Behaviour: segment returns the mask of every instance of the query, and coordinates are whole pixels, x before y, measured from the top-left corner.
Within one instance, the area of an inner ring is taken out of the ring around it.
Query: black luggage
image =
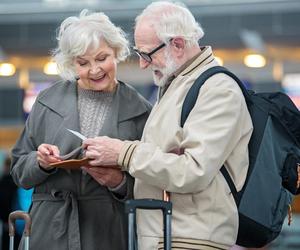
[[[169,201],[158,200],[152,199],[139,199],[135,200],[130,200],[126,201],[125,206],[125,210],[128,215],[128,250],[137,250],[136,237],[135,229],[136,223],[136,209],[158,209],[162,210],[163,214],[164,234],[164,250],[171,250],[171,223],[172,207],[172,203]]]

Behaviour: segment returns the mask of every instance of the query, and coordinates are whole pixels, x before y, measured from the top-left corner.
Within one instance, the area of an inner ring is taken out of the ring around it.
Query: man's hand
[[[54,145],[46,144],[42,144],[38,147],[37,156],[37,160],[40,166],[41,167],[46,170],[49,170],[53,168],[54,167],[49,166],[49,164],[54,163],[61,161],[59,158],[59,154],[60,154],[58,147]]]
[[[124,177],[124,173],[122,172],[115,166],[114,168],[110,167],[82,167],[82,169],[92,176],[99,184],[112,188],[117,187],[122,181]]]
[[[89,161],[89,165],[92,166],[113,166],[117,165],[117,163],[120,151],[124,144],[124,142],[118,139],[113,139],[106,136],[102,136],[104,137],[100,137],[90,138],[83,141],[83,148],[86,150],[85,155],[86,157],[91,159],[91,161]]]

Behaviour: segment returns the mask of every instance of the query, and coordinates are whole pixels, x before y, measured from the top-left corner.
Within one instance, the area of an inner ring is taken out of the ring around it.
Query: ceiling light
[[[16,70],[15,66],[13,64],[9,63],[4,63],[0,64],[0,76],[10,76],[14,75],[14,74]]]
[[[50,75],[58,75],[57,64],[54,62],[50,62],[46,63],[43,70],[45,74]]]
[[[244,64],[249,67],[256,68],[260,68],[265,66],[266,65],[266,61],[265,57],[259,54],[252,54],[245,56],[244,60]]]

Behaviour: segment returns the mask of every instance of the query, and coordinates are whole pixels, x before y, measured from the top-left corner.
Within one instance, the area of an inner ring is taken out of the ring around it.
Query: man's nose
[[[140,57],[139,62],[141,70],[142,69],[145,69],[151,64],[148,62],[144,59]]]

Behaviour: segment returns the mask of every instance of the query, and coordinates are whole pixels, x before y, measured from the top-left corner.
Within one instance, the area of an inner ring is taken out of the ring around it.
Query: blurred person
[[[226,74],[217,74],[208,79],[202,87],[195,105],[182,128],[180,124],[182,105],[188,91],[195,81],[205,70],[218,65],[210,46],[199,46],[199,39],[203,38],[204,32],[191,13],[184,5],[167,2],[153,2],[136,18],[134,37],[136,46],[135,50],[140,58],[140,67],[144,69],[148,68],[152,70],[154,82],[159,86],[159,95],[145,126],[141,141],[129,141],[106,137],[100,137],[84,140],[83,144],[86,149],[86,156],[92,159],[90,165],[117,165],[135,177],[134,198],[146,198],[161,199],[163,190],[170,192],[170,199],[173,205],[172,222],[172,249],[229,249],[236,241],[238,229],[238,214],[236,204],[229,187],[220,170],[224,163],[231,176],[238,191],[243,187],[248,168],[248,145],[252,132],[252,122],[241,90],[236,82]],[[139,250],[161,249],[163,245],[162,217],[160,211],[137,210],[137,229]]]
[[[129,54],[128,42],[122,30],[114,25],[104,13],[89,13],[84,9],[78,17],[74,16],[66,18],[61,24],[57,38],[58,46],[54,51],[54,58],[57,63],[60,74],[64,81],[57,83],[40,93],[26,122],[24,130],[12,151],[12,163],[11,174],[18,186],[28,189],[34,187],[30,212],[32,219],[32,234],[30,240],[30,249],[64,250],[127,249],[127,228],[123,205],[123,201],[132,197],[133,177],[117,168],[102,168],[99,164],[97,167],[74,170],[55,168],[49,164],[61,162],[63,156],[81,145],[82,141],[66,130],[69,129],[80,131],[85,137],[94,137],[98,135],[105,135],[118,138],[122,140],[135,140],[141,137],[144,124],[152,107],[130,86],[116,79],[117,67],[118,62],[123,61]],[[82,157],[82,151],[76,157]]]
[[[8,218],[10,213],[16,209],[17,205],[17,187],[12,178],[10,174],[10,168],[11,160],[9,156],[7,155],[4,162],[3,168],[3,172],[0,177],[0,220],[2,225],[2,229],[0,229],[2,233],[0,241],[1,245],[0,244],[0,249],[4,250],[9,249],[9,237]],[[17,246],[20,239],[20,235],[16,233],[15,238],[15,243]]]

